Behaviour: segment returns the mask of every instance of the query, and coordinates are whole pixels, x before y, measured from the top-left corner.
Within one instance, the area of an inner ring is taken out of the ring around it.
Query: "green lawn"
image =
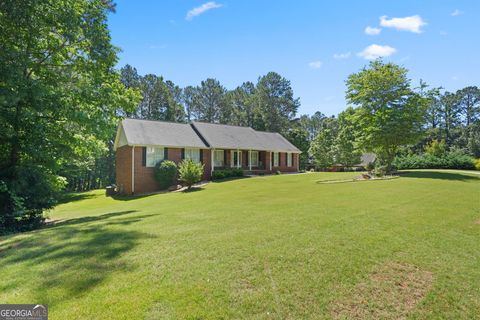
[[[203,190],[186,193],[171,193],[119,200],[105,198],[102,191],[78,194],[51,212],[49,217],[60,221],[55,225],[38,231],[0,238],[0,303],[48,303],[51,319],[287,319],[370,317],[429,319],[433,318],[460,319],[480,318],[480,176],[448,171],[415,171],[393,180],[340,183],[318,183],[319,180],[337,180],[352,177],[353,173],[314,173],[251,178],[208,184]]]

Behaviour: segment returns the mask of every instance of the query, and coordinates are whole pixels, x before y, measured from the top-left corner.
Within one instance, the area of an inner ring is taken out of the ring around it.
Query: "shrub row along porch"
[[[281,135],[277,133],[256,131],[251,128],[196,122],[189,124],[184,124],[156,121],[125,119],[119,125],[115,142],[116,158],[116,180],[120,193],[127,194],[134,194],[152,192],[158,190],[158,185],[154,178],[154,166],[162,160],[171,160],[178,164],[184,159],[191,159],[204,165],[203,179],[210,179],[214,170],[233,168],[240,168],[249,174],[258,174],[279,172],[297,172],[299,167],[299,157],[300,151]]]

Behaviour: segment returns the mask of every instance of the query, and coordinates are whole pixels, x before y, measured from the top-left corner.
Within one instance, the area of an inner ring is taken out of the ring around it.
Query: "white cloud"
[[[386,57],[390,56],[396,52],[397,50],[394,48],[387,45],[382,45],[372,44],[364,49],[363,51],[358,53],[358,56],[362,57],[368,60],[371,60],[376,59],[382,57]]]
[[[367,26],[364,31],[366,33],[364,34],[371,35],[377,35],[381,33],[381,28],[378,28]]]
[[[415,33],[420,33],[422,32],[421,28],[428,24],[418,15],[411,16],[402,18],[393,18],[389,19],[385,16],[380,17],[380,25],[384,27],[388,27],[398,29],[396,30],[409,31]]]
[[[311,62],[307,65],[310,65],[308,66],[314,69],[318,69],[322,67],[323,63],[320,61],[315,61]]]
[[[458,16],[463,14],[464,12],[458,9],[455,9],[451,14],[451,16]]]
[[[442,36],[447,36],[448,34],[449,33],[445,31],[441,31],[438,33]]]
[[[348,52],[344,53],[334,54],[333,57],[335,59],[346,59],[350,58],[351,54],[351,52]]]
[[[219,8],[223,6],[222,4],[219,4],[215,2],[207,2],[198,7],[196,7],[187,12],[186,18],[187,20],[191,20],[195,17],[200,15],[212,9]]]

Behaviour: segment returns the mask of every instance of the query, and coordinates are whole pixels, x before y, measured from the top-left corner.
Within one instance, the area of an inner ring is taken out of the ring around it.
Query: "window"
[[[189,159],[197,163],[200,163],[200,149],[192,148],[185,148],[184,151],[184,159]]]
[[[258,151],[250,151],[251,166],[256,167],[258,166]]]
[[[230,161],[231,167],[241,167],[242,165],[242,152],[240,151],[231,151],[231,163]]]
[[[164,148],[158,147],[146,147],[146,166],[149,167],[155,167],[160,161],[164,160]]]
[[[214,166],[217,167],[223,167],[224,165],[224,150],[214,150]]]
[[[287,156],[287,166],[290,167],[292,166],[292,153],[288,153]]]
[[[273,157],[273,165],[274,167],[278,167],[279,165],[279,154],[278,152],[274,152]]]

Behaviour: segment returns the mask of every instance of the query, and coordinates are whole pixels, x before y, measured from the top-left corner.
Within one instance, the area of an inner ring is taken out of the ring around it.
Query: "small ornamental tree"
[[[183,182],[187,186],[189,191],[191,189],[192,185],[200,181],[202,177],[204,165],[200,163],[193,162],[190,158],[181,162],[179,166],[179,180]]]
[[[154,175],[161,189],[165,189],[171,186],[174,182],[177,172],[177,168],[176,164],[172,161],[168,160],[165,160],[158,163],[155,168],[155,172]]]

